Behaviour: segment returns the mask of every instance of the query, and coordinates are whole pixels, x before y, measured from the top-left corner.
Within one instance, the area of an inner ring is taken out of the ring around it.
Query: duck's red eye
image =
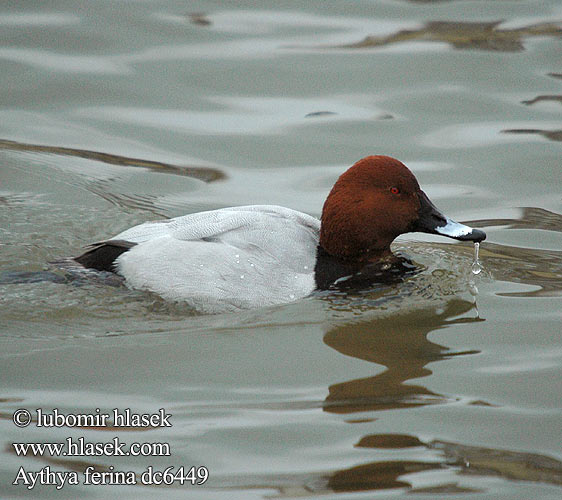
[[[391,187],[391,190],[390,188],[391,193],[395,194],[399,194],[400,193],[400,189],[396,187]]]

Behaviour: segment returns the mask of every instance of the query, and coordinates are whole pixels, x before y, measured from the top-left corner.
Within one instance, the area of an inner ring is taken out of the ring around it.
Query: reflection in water
[[[433,469],[453,469],[459,474],[466,474],[501,477],[506,479],[539,482],[557,485],[562,485],[562,462],[544,455],[463,445],[456,443],[436,440],[426,444],[415,436],[399,434],[366,435],[355,447],[377,449],[400,449],[416,447],[422,447],[439,452],[439,462],[388,461],[371,463],[338,472],[330,477],[329,486],[337,491],[353,491],[358,490],[402,487],[411,485],[398,478],[404,474]],[[447,484],[430,487],[432,491],[456,491],[459,486]]]
[[[159,172],[191,177],[206,182],[210,182],[225,179],[226,175],[218,169],[208,167],[186,166],[181,166],[154,161],[127,157],[100,152],[72,148],[21,143],[14,141],[0,139],[0,150],[6,150],[45,153],[77,157],[98,161],[109,164],[131,167],[138,167],[147,168]]]
[[[455,323],[480,320],[479,319],[457,318],[475,306],[457,298],[449,301],[442,313],[437,314],[431,309],[333,327],[325,336],[324,343],[343,354],[386,366],[386,371],[372,377],[347,381],[331,386],[323,408],[326,412],[347,414],[352,412],[407,408],[413,406],[446,402],[447,398],[420,385],[407,384],[408,380],[428,376],[432,372],[425,366],[430,362],[448,358],[453,355],[474,353],[479,351],[452,353],[445,347],[429,341],[427,337],[430,332]],[[460,474],[500,477],[504,479],[562,485],[562,463],[552,458],[536,454],[477,447],[437,440],[426,443],[413,434],[374,434],[361,437],[355,446],[362,449],[387,450],[425,449],[439,454],[439,460],[381,460],[367,463],[330,474],[324,487],[327,491],[346,492],[401,488],[410,488],[412,492],[437,493],[473,492],[454,481],[416,489],[403,476],[416,472],[447,470]],[[562,291],[562,252],[522,248],[487,243],[483,244],[483,259],[487,271],[491,271],[496,279],[539,285],[541,290],[517,295],[548,295]],[[562,216],[539,208],[525,208],[520,219],[473,221],[478,227],[507,225],[511,228],[562,231]],[[470,252],[470,247],[459,246],[460,251]],[[484,401],[476,401],[472,404],[489,405]]]
[[[562,104],[562,95],[540,95],[534,98],[535,99],[520,101],[524,104],[528,105],[532,105],[539,102],[557,102]]]
[[[552,130],[530,129],[505,129],[501,131],[502,133],[521,134],[533,134],[540,135],[547,139],[554,141],[562,141],[562,130]]]
[[[192,13],[188,15],[188,17],[189,21],[193,24],[200,26],[210,26],[212,23],[206,15],[207,14],[201,13]]]
[[[359,42],[338,47],[356,49],[384,46],[405,42],[420,41],[445,42],[457,49],[470,49],[494,51],[515,52],[524,50],[523,40],[528,37],[547,36],[562,36],[562,28],[556,23],[541,23],[513,29],[498,29],[501,21],[487,22],[457,22],[435,21],[426,24],[423,28],[416,30],[402,30],[391,35],[382,37],[369,36]]]
[[[458,468],[458,473],[467,474],[497,476],[515,480],[536,481],[554,484],[562,485],[562,462],[547,456],[536,454],[464,445],[457,443],[435,440],[425,444],[415,436],[404,434],[376,434],[363,437],[355,446],[360,448],[387,449],[419,448],[424,447],[430,450],[438,450],[442,456],[441,465]]]
[[[559,486],[562,485],[562,462],[547,456],[507,450],[469,446],[457,443],[436,440],[425,444],[415,436],[386,434],[366,436],[355,446],[373,449],[373,453],[377,453],[377,449],[403,450],[410,447],[423,448],[430,455],[426,461],[418,460],[384,460],[371,462],[330,473],[240,476],[234,481],[231,477],[213,478],[209,486],[228,489],[275,489],[277,493],[266,498],[281,498],[349,492],[386,490],[402,488],[417,493],[475,493],[483,490],[457,484],[459,476],[474,475],[486,477],[499,477],[503,479],[534,482]],[[425,477],[423,481],[426,486],[414,488],[406,476],[410,474],[427,472],[442,471],[439,476]]]
[[[332,472],[262,475],[241,474],[222,476],[211,476],[205,487],[212,490],[273,489],[277,493],[266,498],[284,498],[300,496],[330,494],[334,492],[374,491],[401,488],[420,493],[454,493],[483,491],[460,485],[455,481],[455,476],[474,475],[488,477],[498,477],[509,480],[536,482],[558,486],[562,485],[562,463],[556,459],[543,455],[506,450],[469,446],[458,443],[435,440],[426,444],[414,435],[380,434],[363,437],[355,447],[374,450],[403,450],[407,448],[424,448],[430,455],[427,460],[384,460],[370,462],[357,466]],[[112,470],[106,465],[82,460],[62,459],[46,455],[32,458],[51,465],[62,467],[80,474],[89,466],[100,472],[108,472]],[[431,472],[438,470],[449,474],[443,483],[443,477],[425,478],[424,482],[427,486],[416,488],[404,476],[415,473]],[[138,471],[135,475],[137,486],[142,486]],[[13,455],[13,446],[8,446],[5,451]]]
[[[396,314],[388,317],[333,327],[324,337],[324,341],[328,346],[345,355],[386,366],[387,370],[372,377],[351,380],[330,386],[329,393],[324,403],[324,411],[344,414],[361,411],[370,411],[405,408],[447,402],[449,398],[431,391],[424,386],[407,384],[407,380],[425,377],[433,373],[426,367],[428,363],[445,359],[455,355],[477,353],[477,351],[451,353],[448,348],[432,342],[426,338],[430,332],[458,323],[484,321],[477,318],[450,319],[465,313],[475,307],[472,303],[459,299],[449,301],[443,312],[437,314],[433,308],[404,314]]]
[[[337,113],[330,111],[318,111],[316,112],[311,112],[306,114],[304,118],[319,117],[329,116],[337,114]]]
[[[431,442],[428,446],[433,449],[439,450],[443,453],[448,464],[460,467],[459,473],[502,477],[508,479],[540,482],[558,485],[562,485],[562,463],[554,458],[537,454],[470,446],[437,440]]]
[[[390,461],[374,462],[339,471],[331,475],[328,480],[327,488],[336,492],[347,492],[402,488],[412,486],[409,482],[399,479],[403,475],[441,469],[444,468],[442,464],[435,462],[409,461],[405,460],[403,461]]]
[[[425,442],[416,435],[404,434],[369,434],[360,438],[354,446],[364,451],[372,450],[373,457],[369,461],[346,468],[305,473],[212,475],[205,488],[218,491],[232,491],[265,489],[275,491],[267,498],[290,498],[298,496],[329,495],[334,493],[378,491],[400,489],[412,492],[435,494],[473,493],[483,491],[459,483],[460,479],[468,474],[489,477],[499,477],[506,480],[530,481],[554,485],[562,485],[562,464],[555,459],[542,455],[478,447],[439,440]],[[449,399],[422,386],[407,384],[408,380],[427,376],[432,373],[425,365],[457,355],[474,353],[478,351],[452,352],[446,347],[427,340],[428,333],[455,324],[483,320],[460,317],[474,308],[472,303],[453,297],[440,314],[430,308],[333,327],[324,337],[324,342],[339,353],[386,366],[386,372],[364,379],[352,380],[331,386],[323,407],[325,412],[338,413],[399,409],[428,404],[445,402]],[[48,457],[32,459],[80,472],[90,465],[101,471],[107,471],[107,466],[79,460]],[[416,482],[409,478],[409,474],[423,474],[423,487],[415,487]],[[413,457],[404,456],[411,448]],[[388,456],[399,450],[401,456]]]
[[[374,435],[369,435],[362,438],[355,446],[359,448],[396,449],[400,449],[418,447],[422,447],[426,444],[414,436],[406,434],[376,434]]]

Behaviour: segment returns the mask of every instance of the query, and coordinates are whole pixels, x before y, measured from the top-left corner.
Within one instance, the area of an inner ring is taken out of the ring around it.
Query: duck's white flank
[[[222,312],[285,303],[307,296],[315,289],[314,271],[320,226],[319,220],[306,214],[278,206],[253,206],[233,207],[187,215],[164,221],[148,222],[129,229],[111,238],[138,243],[116,259],[116,268],[130,287],[152,291],[169,300],[186,302],[198,310],[206,312]]]

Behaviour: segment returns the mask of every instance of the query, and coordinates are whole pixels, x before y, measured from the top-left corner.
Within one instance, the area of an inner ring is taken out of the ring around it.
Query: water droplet
[[[254,263],[250,263],[250,266],[253,267],[255,266]]]
[[[306,270],[310,269],[309,268],[309,267],[305,265],[304,268]]]
[[[478,258],[479,254],[479,242],[475,242],[474,245],[474,260],[471,268],[472,272],[474,275],[478,275],[482,270],[482,268]]]
[[[235,257],[238,258],[241,256],[238,254],[236,254]]]
[[[240,278],[243,279],[244,279],[244,275],[240,275]]]

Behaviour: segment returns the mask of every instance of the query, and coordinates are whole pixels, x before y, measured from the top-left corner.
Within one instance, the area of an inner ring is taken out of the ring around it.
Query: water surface
[[[183,2],[123,1],[71,2],[60,0],[43,4],[15,3],[0,10],[0,344],[2,392],[0,396],[1,497],[208,498],[367,498],[393,496],[423,498],[559,498],[562,485],[560,299],[562,284],[560,148],[562,11],[558,1],[330,2]],[[393,248],[410,256],[421,271],[401,282],[351,293],[328,293],[276,307],[207,317],[153,296],[99,281],[71,281],[50,262],[79,254],[83,246],[145,221],[238,204],[280,204],[318,216],[332,183],[349,165],[367,154],[389,154],[408,164],[432,200],[451,217],[485,229],[489,237],[480,247],[481,274],[471,275],[473,246],[415,233],[398,238]],[[85,486],[12,486],[18,468],[82,472],[89,466],[140,473],[147,468],[206,466],[211,477],[203,486]],[[130,408],[138,413],[155,413],[161,408],[172,415],[170,428],[17,428],[10,419],[17,408],[80,413]],[[12,442],[62,442],[68,437],[106,443],[117,436],[124,442],[167,442],[172,449],[170,457],[17,457]]]

